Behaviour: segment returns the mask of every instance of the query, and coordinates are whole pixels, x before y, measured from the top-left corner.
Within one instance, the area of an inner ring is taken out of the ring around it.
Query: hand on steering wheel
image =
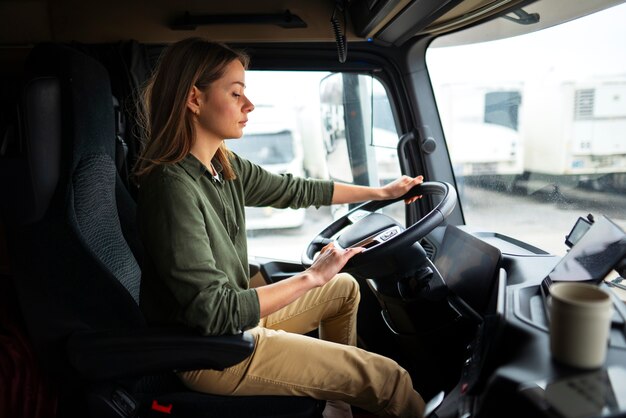
[[[359,268],[376,260],[391,255],[409,247],[432,231],[437,226],[443,223],[455,207],[457,194],[455,190],[450,184],[443,182],[427,182],[415,186],[404,195],[393,199],[382,201],[369,201],[355,208],[323,229],[308,245],[302,256],[302,264],[306,267],[312,266],[315,254],[332,241],[336,248],[365,247],[360,253],[355,254],[346,262],[346,266],[352,268]],[[441,195],[441,200],[431,211],[414,224],[405,229],[391,218],[376,211],[400,200],[408,201],[426,194]]]
[[[411,189],[416,186],[423,183],[423,176],[412,177],[404,175],[387,184],[383,188],[383,192],[389,197],[385,200],[394,199],[403,196],[410,192]],[[404,199],[405,203],[408,204],[412,203],[423,196],[419,195],[416,196],[412,196]]]
[[[351,257],[361,252],[365,248],[359,247],[355,247],[343,249],[335,246],[332,241],[320,250],[319,254],[308,269],[309,272],[313,273],[314,277],[318,279],[317,286],[322,286],[332,279],[337,274],[338,274]]]

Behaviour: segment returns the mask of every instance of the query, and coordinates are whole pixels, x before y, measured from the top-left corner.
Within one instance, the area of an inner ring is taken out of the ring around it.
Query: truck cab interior
[[[395,360],[410,373],[416,390],[428,401],[428,417],[617,417],[626,415],[626,244],[626,53],[624,45],[626,6],[621,0],[388,0],[146,1],[7,0],[0,2],[0,397],[0,417],[321,417],[324,401],[301,397],[208,395],[189,391],[177,378],[176,371],[229,367],[248,357],[255,345],[248,333],[208,338],[188,329],[148,326],[139,308],[143,251],[135,220],[137,189],[130,175],[141,148],[140,91],[167,45],[190,36],[219,41],[246,52],[252,60],[246,75],[246,94],[258,109],[250,114],[251,134],[235,147],[258,157],[269,170],[379,187],[402,175],[424,175],[425,182],[408,193],[422,198],[407,206],[401,199],[287,212],[274,208],[247,208],[251,281],[257,286],[278,281],[308,268],[324,244],[366,247],[344,267],[361,285],[357,345]],[[612,297],[613,309],[606,361],[601,368],[586,371],[556,362],[549,353],[549,284],[559,281],[580,281],[600,287]],[[371,416],[355,408],[354,416]]]

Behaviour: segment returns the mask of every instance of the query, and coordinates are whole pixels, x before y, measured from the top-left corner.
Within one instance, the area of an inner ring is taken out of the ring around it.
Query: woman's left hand
[[[418,176],[414,178],[404,175],[382,187],[373,187],[356,185],[338,182],[334,182],[334,187],[332,199],[332,204],[340,204],[361,202],[371,200],[385,200],[398,198],[404,195],[416,185],[423,183],[423,176]],[[405,199],[405,203],[409,204],[422,197],[420,196]]]
[[[393,199],[401,196],[405,194],[415,186],[423,183],[423,176],[418,176],[413,178],[405,175],[401,176],[401,177],[386,185],[382,189],[383,193],[383,197],[385,200],[389,199]],[[405,203],[409,204],[422,197],[421,195],[405,199]]]

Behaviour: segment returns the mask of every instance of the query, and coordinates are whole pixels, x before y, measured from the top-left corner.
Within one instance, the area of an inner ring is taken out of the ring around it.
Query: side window
[[[341,73],[282,71],[247,71],[246,76],[246,94],[255,106],[241,139],[233,139],[226,142],[227,148],[277,174],[290,173],[294,175],[374,186],[386,184],[399,176],[400,172],[396,149],[398,138],[391,106],[384,87],[378,80],[368,75]],[[349,210],[347,205],[329,207],[298,209],[246,208],[247,229],[250,256],[279,258],[299,262],[301,253],[312,238],[335,219]],[[404,205],[393,205],[388,208],[392,216],[404,223]]]

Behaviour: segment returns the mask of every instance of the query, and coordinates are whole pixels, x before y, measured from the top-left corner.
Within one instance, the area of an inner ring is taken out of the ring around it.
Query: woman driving
[[[224,45],[194,38],[176,43],[167,48],[144,92],[145,144],[134,171],[139,185],[138,214],[140,232],[146,253],[141,293],[141,307],[148,321],[154,324],[176,324],[193,328],[206,335],[234,334],[245,330],[256,339],[254,353],[239,364],[224,370],[199,370],[179,373],[181,380],[192,390],[221,395],[285,395],[306,396],[327,401],[325,417],[349,417],[351,404],[384,417],[418,417],[423,413],[424,403],[420,395],[414,390],[408,373],[392,360],[356,347],[356,315],[360,297],[358,284],[350,275],[338,272],[361,248],[341,249],[327,245],[308,269],[287,279],[255,288],[250,288],[244,206],[265,206],[298,208],[396,198],[422,182],[422,177],[402,177],[383,187],[367,187],[273,174],[229,151],[224,142],[240,138],[254,106],[245,94],[245,73],[248,63],[248,56]],[[319,328],[319,339],[302,335]]]

